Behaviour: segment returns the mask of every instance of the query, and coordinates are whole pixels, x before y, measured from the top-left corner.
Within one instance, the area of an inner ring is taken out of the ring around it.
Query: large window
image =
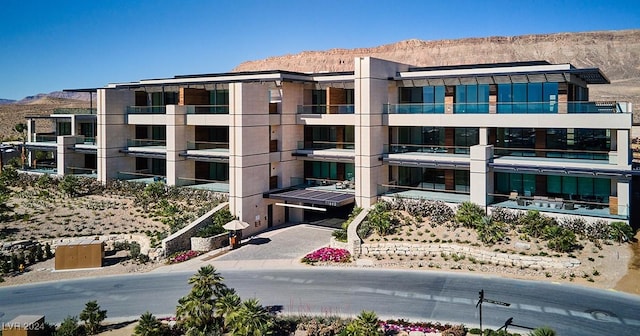
[[[304,165],[305,167],[305,179],[324,179],[337,181],[352,180],[355,176],[355,167],[353,163],[321,162],[323,161],[305,161]]]
[[[497,100],[498,104],[497,113],[557,113],[558,89],[558,83],[515,83],[511,84],[498,84]]]
[[[546,140],[546,147],[549,149],[557,149],[557,152],[548,152],[547,157],[557,157],[601,160],[608,160],[608,153],[611,148],[611,137],[610,130],[604,129],[547,129]]]
[[[229,164],[221,162],[209,162],[195,161],[195,178],[199,180],[227,181],[229,180]]]
[[[328,149],[332,148],[349,149],[354,149],[355,135],[355,127],[350,125],[348,126],[306,126],[304,130],[305,143],[303,148],[310,149]]]
[[[561,197],[568,200],[585,201],[589,202],[608,203],[611,192],[611,183],[609,179],[585,177],[565,176],[547,176],[547,193],[552,196]]]
[[[489,99],[489,85],[482,84],[480,85],[458,85],[455,89],[455,98],[454,113],[488,113],[489,109],[488,105]]]
[[[72,133],[71,126],[71,122],[62,121],[57,123],[57,135],[61,136],[64,135],[71,135]]]
[[[535,129],[531,128],[498,128],[496,132],[496,152],[502,154],[520,156],[534,156],[535,152],[528,149],[535,149],[536,138],[535,135]]]
[[[399,94],[399,103],[408,105],[398,107],[402,113],[444,113],[444,108],[445,86],[426,86],[424,87],[401,87]]]
[[[520,195],[531,196],[535,195],[536,189],[536,180],[535,175],[531,174],[507,173],[496,173],[496,182],[495,189],[496,193],[507,195],[512,192],[518,192]]]
[[[224,114],[229,113],[229,89],[217,89],[209,91],[209,105],[212,105],[209,113],[217,113]]]
[[[455,154],[469,154],[470,150],[469,147],[479,144],[479,128],[455,128]]]

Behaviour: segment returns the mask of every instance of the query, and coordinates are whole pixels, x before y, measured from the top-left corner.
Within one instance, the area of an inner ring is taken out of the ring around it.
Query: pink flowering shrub
[[[350,261],[350,253],[345,249],[334,248],[328,247],[324,247],[317,250],[306,255],[301,261],[306,263],[325,262],[336,262],[345,263]]]
[[[417,331],[425,333],[440,333],[451,328],[452,326],[448,324],[441,324],[437,322],[434,323],[430,322],[410,322],[402,319],[400,320],[388,320],[380,323],[381,328],[386,332],[392,332],[397,333],[401,331],[409,332],[413,331]]]
[[[200,256],[200,252],[189,250],[190,251],[182,252],[178,253],[173,256],[169,258],[169,264],[171,264],[183,262],[198,256],[199,254]]]

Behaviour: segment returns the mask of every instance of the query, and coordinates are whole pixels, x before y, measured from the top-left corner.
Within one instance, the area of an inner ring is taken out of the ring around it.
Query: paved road
[[[214,260],[203,257],[149,274],[107,277],[0,288],[0,322],[6,322],[21,314],[45,314],[48,322],[58,322],[68,315],[78,315],[88,300],[97,300],[110,317],[136,317],[148,309],[157,315],[174,314],[177,300],[188,292],[187,280],[202,263],[212,263],[221,271],[227,285],[236,289],[243,298],[256,297],[265,305],[281,306],[284,312],[331,315],[336,314],[354,315],[365,309],[374,310],[383,318],[406,318],[414,320],[454,321],[472,326],[478,325],[478,312],[475,306],[479,290],[483,287],[487,298],[510,303],[509,308],[485,303],[483,307],[483,321],[485,326],[499,326],[512,316],[515,324],[534,327],[547,324],[557,330],[561,335],[635,335],[640,327],[640,297],[609,291],[603,291],[574,286],[421,270],[399,271],[353,268],[327,268],[304,266],[298,261],[301,256],[327,242],[331,231],[307,226],[296,226],[262,234],[250,244]]]
[[[484,326],[499,326],[512,316],[515,324],[534,327],[548,324],[563,335],[634,335],[640,326],[640,297],[609,291],[599,291],[582,287],[427,271],[396,271],[365,269],[308,267],[304,269],[221,271],[227,285],[236,289],[242,298],[256,297],[265,305],[281,306],[284,312],[292,313],[332,315],[357,315],[362,309],[374,310],[383,318],[406,318],[412,320],[455,321],[472,326],[478,324],[478,312],[475,307],[479,288],[484,288],[487,298],[510,303],[509,308],[485,303],[483,309]],[[178,299],[189,291],[187,280],[191,272],[176,272],[167,274],[149,274],[98,278],[0,288],[0,322],[6,322],[21,314],[45,314],[48,322],[58,322],[68,315],[78,315],[87,301],[96,299],[110,317],[136,317],[148,310],[158,315],[173,314]]]

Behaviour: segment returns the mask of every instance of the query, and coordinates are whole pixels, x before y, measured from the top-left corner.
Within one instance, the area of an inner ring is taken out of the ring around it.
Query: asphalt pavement
[[[232,250],[225,248],[209,252],[191,260],[179,264],[163,266],[156,269],[152,273],[163,273],[195,271],[204,265],[210,264],[220,270],[278,269],[291,269],[308,267],[300,262],[301,258],[310,252],[322,247],[328,246],[333,229],[325,227],[306,224],[297,224],[273,229],[242,240],[242,245],[238,249]]]

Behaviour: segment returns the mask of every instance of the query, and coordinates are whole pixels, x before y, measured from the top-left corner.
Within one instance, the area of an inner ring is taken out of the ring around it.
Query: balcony
[[[94,115],[98,112],[96,108],[58,108],[54,109],[53,114],[64,115]]]
[[[166,140],[144,139],[127,139],[127,147],[153,147],[166,149]]]
[[[568,102],[564,103],[554,102],[523,102],[501,103],[489,102],[491,103],[455,103],[451,104],[437,103],[383,104],[383,113],[388,114],[484,114],[492,113],[505,114],[541,114],[574,113],[598,113],[603,114],[626,113],[630,113],[629,108],[626,102],[620,102],[605,101],[601,102]]]
[[[229,142],[216,142],[194,141],[188,141],[187,144],[187,149],[190,150],[226,150],[228,153],[229,147]]]
[[[126,111],[127,114],[166,114],[166,106],[127,106]]]
[[[335,105],[298,105],[297,113],[300,114],[355,114],[355,108],[353,104],[337,104]]]
[[[229,114],[229,105],[195,105],[187,107],[187,114]]]
[[[166,176],[164,175],[151,174],[150,171],[145,169],[146,170],[140,170],[133,172],[121,171],[117,172],[117,179],[120,180],[125,180],[125,181],[149,184],[156,182],[162,182],[166,183]]]
[[[228,193],[229,191],[229,181],[221,181],[206,179],[199,179],[182,177],[178,177],[178,186],[184,186],[190,188],[211,191],[215,192]]]
[[[424,144],[390,144],[388,145],[384,145],[383,150],[385,154],[393,154],[414,153],[427,155],[438,154],[447,154],[470,155],[470,146],[449,146]]]
[[[297,146],[298,150],[313,150],[334,149],[338,149],[355,150],[355,143],[353,142],[324,141],[320,140],[313,140],[311,141],[298,141]]]
[[[57,136],[53,134],[34,134],[35,136],[35,141],[33,142],[44,143],[57,143]]]
[[[514,148],[494,147],[494,158],[507,157],[521,157],[561,159],[578,160],[603,160],[601,161],[609,160],[609,151],[578,150],[541,149],[525,148]]]
[[[468,186],[459,186],[459,190],[445,190],[443,185],[442,188],[427,188],[419,186],[415,187],[409,186],[403,186],[392,184],[378,184],[377,191],[378,195],[383,197],[417,199],[433,200],[451,203],[459,203],[468,202],[470,198]]]
[[[355,184],[353,179],[347,180],[337,180],[325,178],[317,178],[309,177],[305,178],[297,177],[291,177],[290,180],[292,186],[298,189],[304,189],[324,191],[329,191],[347,193],[355,193]]]
[[[545,196],[536,195],[530,196],[520,196],[516,191],[509,195],[501,194],[488,194],[493,197],[493,201],[489,206],[521,210],[536,210],[542,212],[555,213],[569,215],[619,219],[627,219],[628,210],[626,206],[619,206],[617,203],[617,197],[613,196],[606,197],[598,196],[573,198],[569,199],[561,197]]]

